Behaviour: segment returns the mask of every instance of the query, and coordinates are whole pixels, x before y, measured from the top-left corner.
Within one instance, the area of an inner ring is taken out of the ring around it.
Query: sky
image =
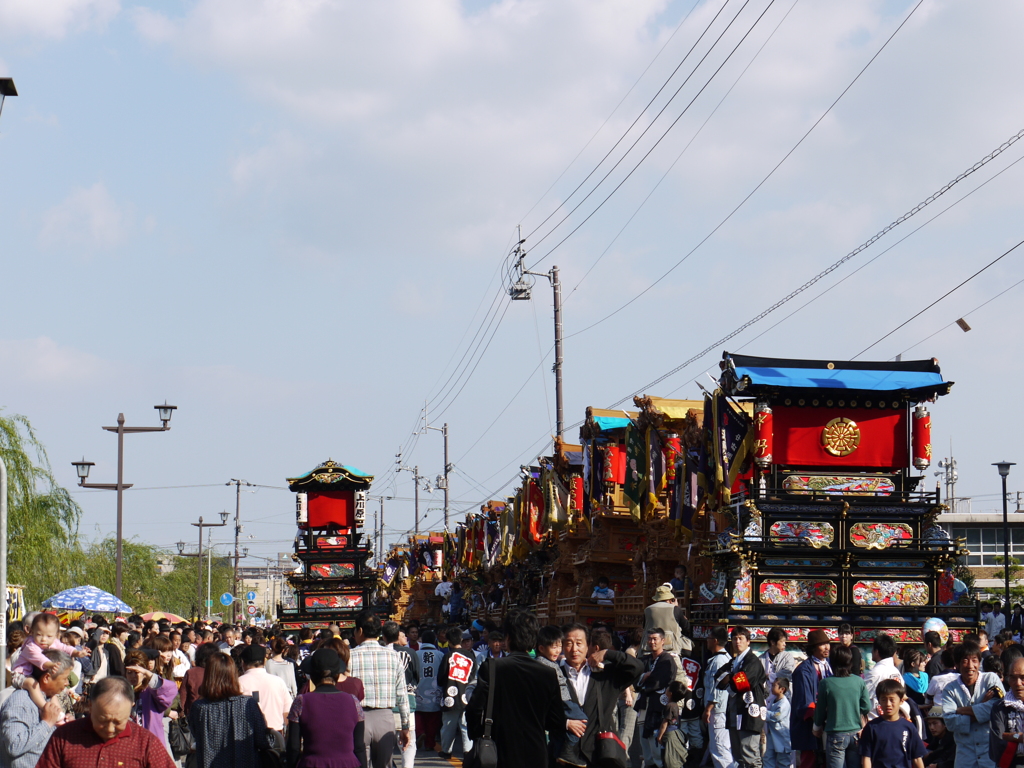
[[[384,503],[387,541],[413,528],[413,472],[395,472],[396,460],[433,480],[444,468],[440,425],[450,425],[453,520],[507,489],[519,466],[549,447],[554,425],[551,292],[545,277],[535,278],[532,301],[507,301],[509,254],[522,233],[526,267],[542,273],[557,264],[564,291],[566,425],[635,393],[697,399],[724,350],[769,356],[832,359],[938,358],[953,392],[932,406],[936,458],[956,455],[960,495],[973,497],[974,512],[997,509],[1000,479],[991,462],[1020,460],[1008,488],[1024,488],[1013,383],[1021,378],[1023,246],[967,280],[1024,238],[1024,142],[1013,144],[795,298],[725,343],[722,339],[870,239],[1024,129],[1022,4],[1011,2],[760,0],[380,0],[197,0],[172,4],[123,0],[0,0],[0,75],[13,77],[19,91],[0,114],[0,408],[31,419],[60,483],[75,484],[74,459],[94,460],[92,481],[114,482],[117,439],[102,430],[123,413],[131,426],[157,426],[157,403],[177,404],[170,432],[126,437],[125,536],[171,548],[195,537],[190,523],[235,509],[234,477],[254,483],[240,494],[244,544],[256,558],[291,549],[295,505],[285,481],[330,458],[376,474],[366,524]],[[113,493],[76,490],[87,540],[111,535],[116,521]],[[421,526],[436,529],[441,518],[441,493],[421,492]],[[648,384],[709,348],[708,352],[655,386]]]

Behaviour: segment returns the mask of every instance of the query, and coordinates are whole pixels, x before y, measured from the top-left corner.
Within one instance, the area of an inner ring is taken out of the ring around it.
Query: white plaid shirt
[[[364,698],[361,702],[363,709],[392,709],[397,705],[400,715],[402,729],[408,728],[410,712],[403,665],[398,652],[380,645],[376,639],[368,639],[351,650],[348,674],[362,681],[364,689]]]

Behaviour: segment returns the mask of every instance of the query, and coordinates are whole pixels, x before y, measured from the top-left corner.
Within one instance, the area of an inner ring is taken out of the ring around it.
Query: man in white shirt
[[[245,672],[239,678],[239,683],[242,693],[255,697],[267,723],[268,728],[281,734],[279,742],[283,746],[283,734],[286,716],[290,709],[292,700],[285,683],[281,678],[269,674],[264,667],[267,652],[263,646],[256,644],[248,645],[240,654]]]
[[[931,698],[933,706],[941,707],[943,703],[945,686],[960,675],[959,671],[955,669],[955,662],[952,648],[945,648],[940,653],[940,673],[930,678],[926,696]]]
[[[566,633],[563,643],[563,659],[561,664],[569,683],[575,689],[577,702],[585,702],[591,674],[591,670],[587,662],[587,656],[589,648],[585,630],[571,629]]]
[[[879,682],[886,679],[894,679],[902,682],[902,675],[896,666],[894,658],[897,652],[896,641],[888,635],[880,634],[875,637],[872,652],[872,658],[875,664],[864,676],[866,688],[871,701],[872,710],[868,715],[868,719],[875,719],[879,715],[876,689]]]
[[[1006,626],[1006,618],[1003,614],[1000,606],[997,603],[993,608],[992,613],[986,624],[986,629],[990,643],[994,642],[996,637]]]

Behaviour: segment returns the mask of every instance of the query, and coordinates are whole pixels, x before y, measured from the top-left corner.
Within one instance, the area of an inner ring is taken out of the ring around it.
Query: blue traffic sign
[[[254,601],[257,597],[257,593],[254,591],[249,591],[246,595],[246,599],[249,601]]]
[[[229,593],[225,593],[220,596],[220,601],[222,605],[226,606],[230,606],[234,601],[234,596]]]

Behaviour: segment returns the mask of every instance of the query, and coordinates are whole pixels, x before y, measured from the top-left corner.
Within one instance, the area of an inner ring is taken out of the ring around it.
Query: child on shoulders
[[[47,613],[40,613],[33,620],[30,633],[21,647],[19,656],[12,668],[12,686],[26,691],[34,704],[41,710],[46,706],[46,697],[39,688],[37,680],[33,676],[33,671],[47,672],[55,663],[47,659],[43,652],[56,649],[73,657],[88,655],[88,651],[78,649],[59,641],[60,623],[56,615]]]

